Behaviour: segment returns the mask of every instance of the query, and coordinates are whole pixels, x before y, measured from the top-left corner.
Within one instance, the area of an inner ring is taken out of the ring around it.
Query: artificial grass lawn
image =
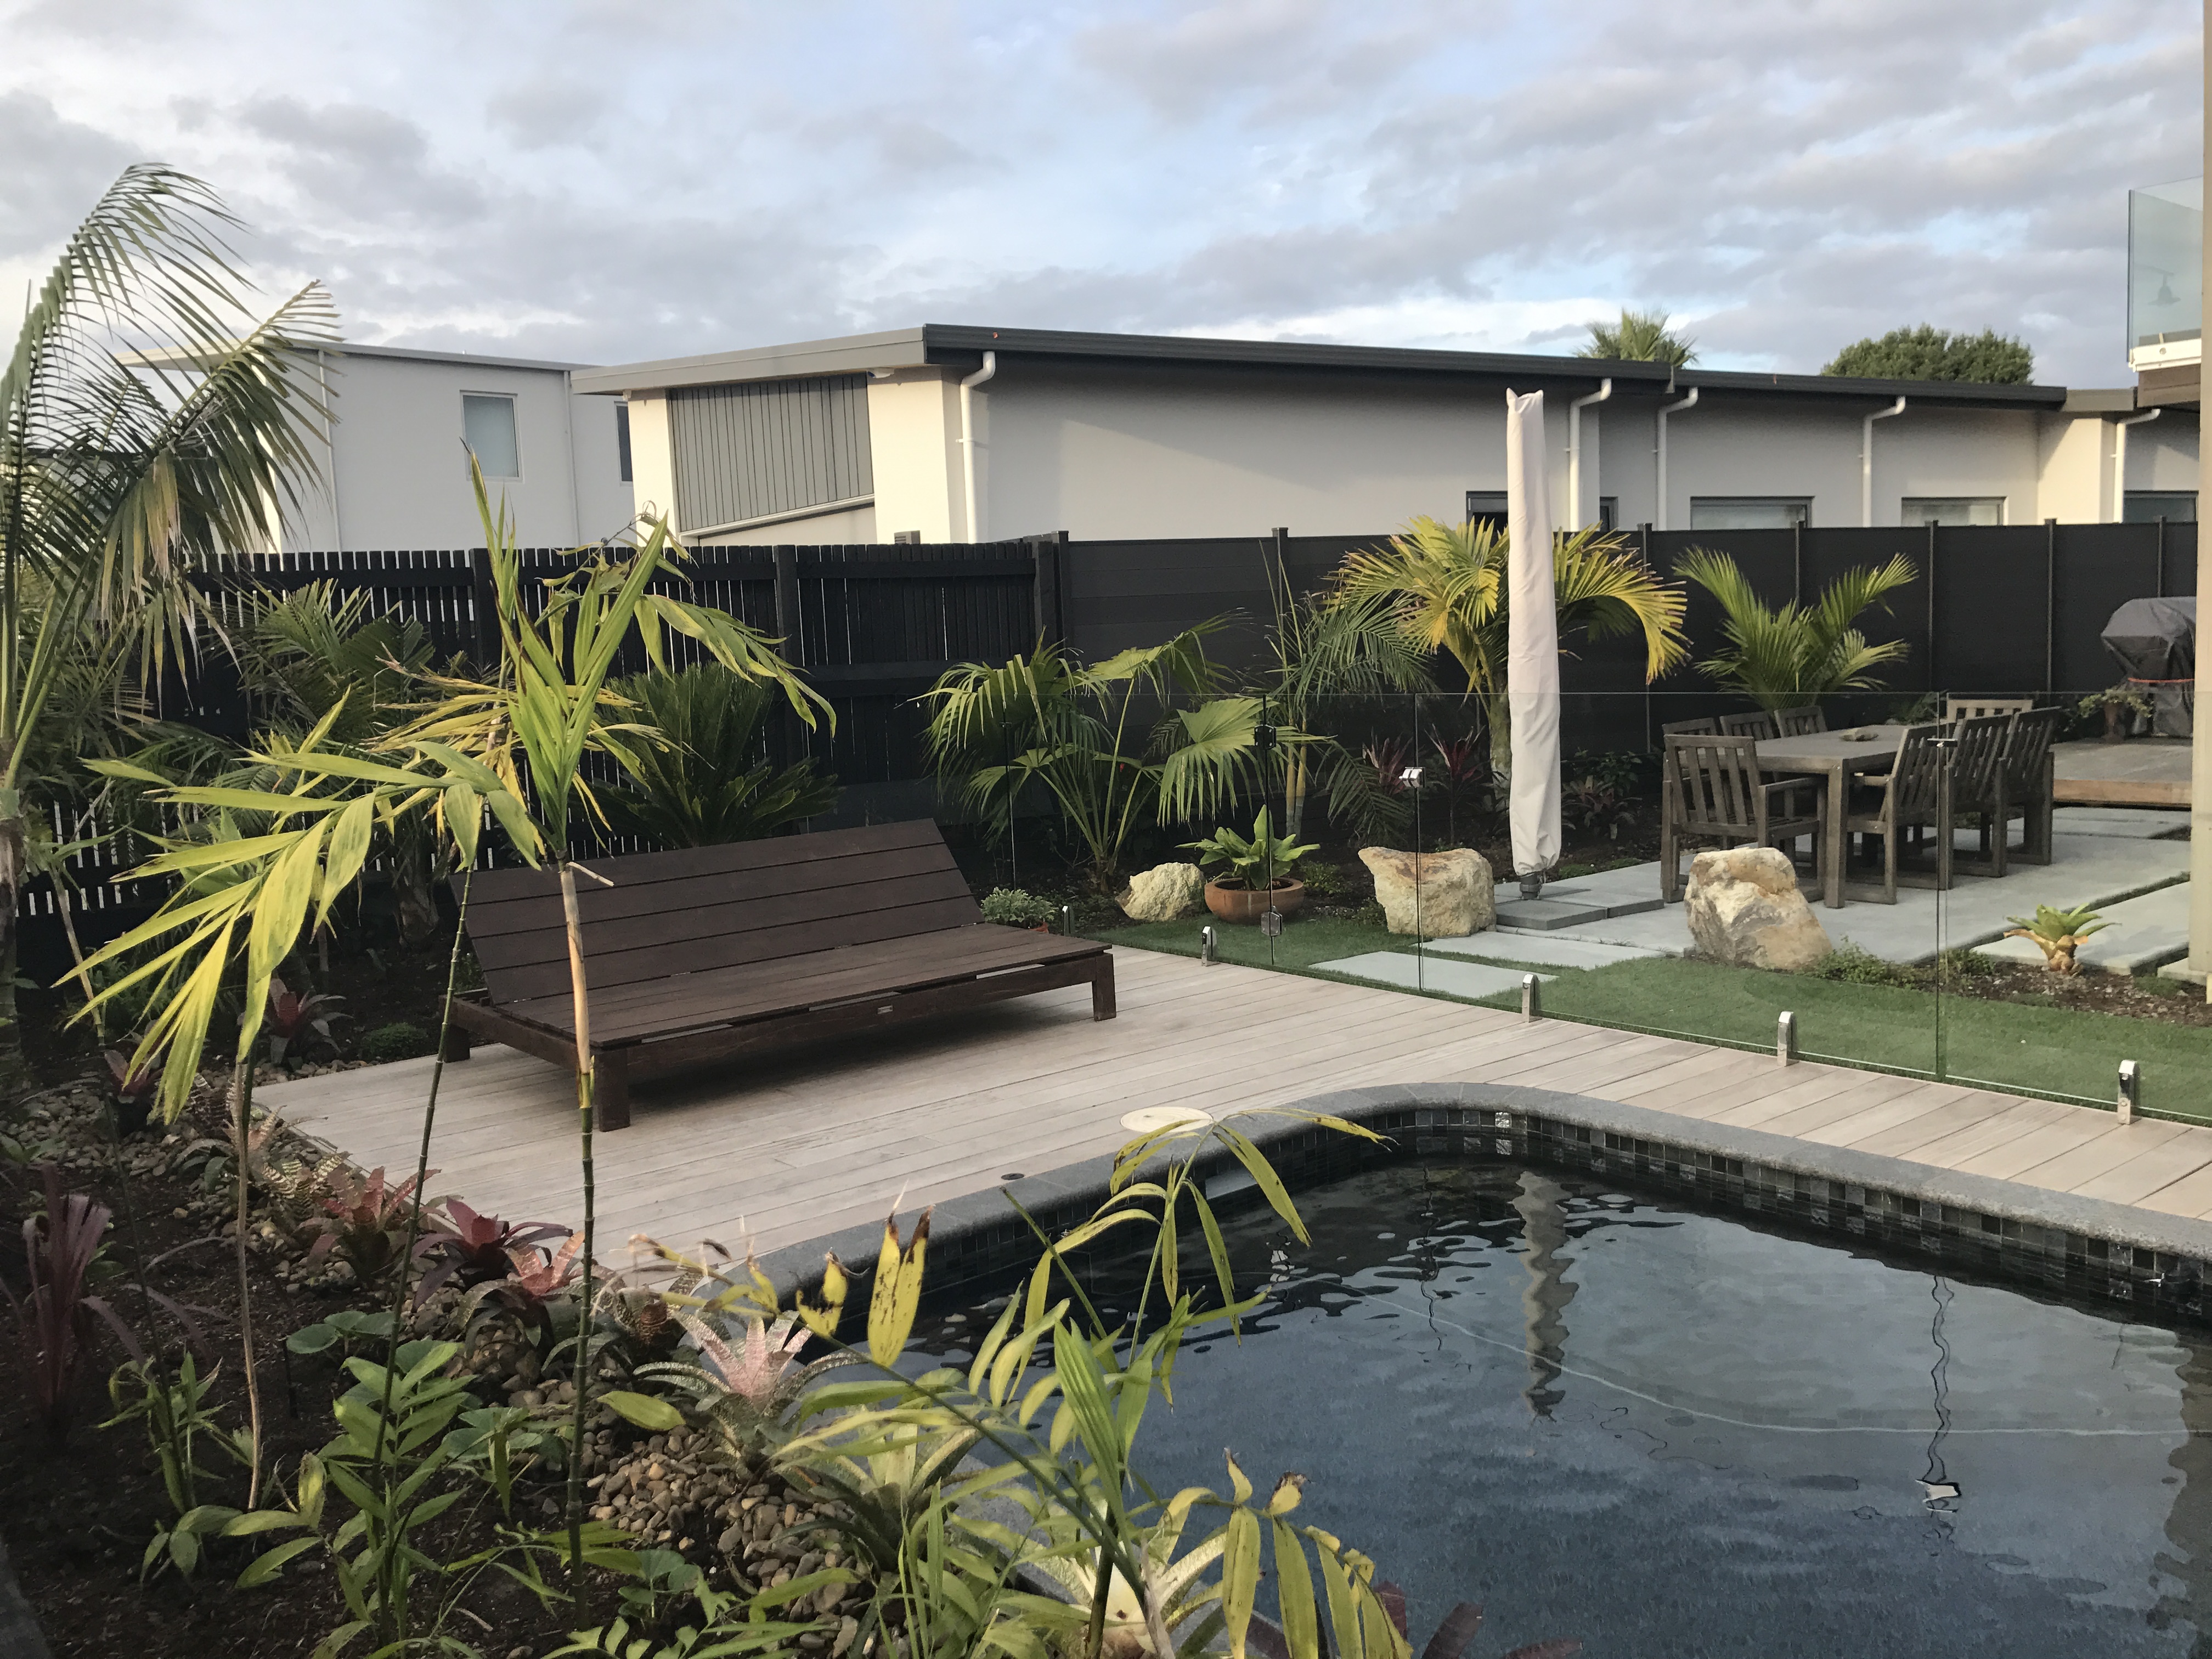
[[[1542,969],[1557,976],[1541,988],[1544,1012],[1558,1018],[1771,1048],[1781,1011],[1795,1012],[1801,1056],[1928,1075],[1936,1072],[1938,998],[1933,993],[1662,957],[1636,960],[1591,970]],[[1944,1079],[2014,1091],[2109,1102],[2116,1097],[2118,1062],[2132,1058],[2142,1066],[2144,1109],[2212,1121],[2212,1032],[2084,1011],[1948,995],[1941,999]],[[1218,958],[1226,962],[1306,974],[1318,962],[1380,950],[1411,951],[1413,941],[1372,923],[1329,918],[1293,918],[1273,942],[1254,927],[1215,924]],[[1097,936],[1116,945],[1196,956],[1203,918],[1110,929]],[[1486,1006],[1517,1009],[1517,990],[1484,1000]]]

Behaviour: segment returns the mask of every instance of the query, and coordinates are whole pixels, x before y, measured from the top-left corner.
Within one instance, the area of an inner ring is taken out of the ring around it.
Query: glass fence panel
[[[2166,676],[2154,641],[2143,641],[2143,661],[2127,665],[2142,682],[2023,698],[2049,713],[2017,717],[2048,725],[2053,743],[2040,768],[2008,768],[2002,793],[1963,781],[1956,836],[1960,874],[1947,898],[1947,939],[1954,948],[1944,988],[1946,1073],[1959,1082],[2118,1108],[2123,1065],[2132,1064],[2134,1103],[2148,1113],[2212,1121],[2212,1068],[2203,1062],[2208,1012],[2203,988],[2172,974],[2187,951],[2189,708],[2155,682]]]

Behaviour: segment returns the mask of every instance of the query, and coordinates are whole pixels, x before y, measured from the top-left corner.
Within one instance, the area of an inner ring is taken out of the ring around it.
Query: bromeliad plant
[[[314,993],[302,995],[291,990],[280,977],[271,977],[269,990],[269,1059],[273,1065],[283,1065],[292,1047],[309,1030],[330,1041],[331,1019],[342,1017],[331,1012],[342,997]]]
[[[313,1266],[335,1253],[349,1267],[358,1284],[373,1286],[407,1254],[420,1179],[411,1176],[396,1185],[389,1184],[380,1165],[364,1178],[343,1164],[332,1171],[320,1204],[322,1213],[310,1220],[304,1231],[313,1237],[307,1261]]]
[[[534,1263],[535,1247],[544,1241],[564,1237],[569,1230],[552,1222],[507,1224],[493,1215],[481,1214],[459,1199],[448,1199],[426,1213],[433,1226],[414,1246],[415,1258],[428,1264],[413,1291],[417,1303],[426,1302],[450,1279],[466,1289],[517,1273],[518,1258]]]
[[[2043,952],[2047,970],[2066,975],[2078,975],[2081,969],[2076,954],[2081,945],[2111,924],[2099,919],[2099,913],[2088,905],[2064,911],[2048,905],[2039,905],[2033,918],[2008,917],[2014,925],[2004,937],[2027,939]]]
[[[1316,844],[1302,842],[1273,834],[1269,808],[1261,808],[1249,839],[1227,828],[1217,829],[1213,835],[1182,845],[1198,853],[1200,867],[1219,867],[1224,872],[1215,879],[1221,887],[1265,890],[1294,880],[1295,866],[1304,855],[1316,850]]]

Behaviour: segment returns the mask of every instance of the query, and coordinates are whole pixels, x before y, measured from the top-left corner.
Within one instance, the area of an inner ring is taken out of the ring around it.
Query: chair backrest
[[[2015,715],[2006,714],[1961,720],[1950,731],[1955,740],[1952,749],[1951,763],[1954,800],[1984,801],[1993,794],[1999,771],[2004,762],[2008,739]]]
[[[1682,720],[1662,724],[1659,729],[1663,738],[1678,735],[1719,735],[1719,724],[1717,718],[1709,716],[1700,719]]]
[[[585,866],[614,883],[611,888],[581,878],[577,884],[588,978],[595,990],[980,923],[980,908],[933,821],[921,821],[591,860]],[[569,986],[565,927],[556,876],[550,871],[516,869],[477,872],[469,901],[468,933],[494,1004],[564,994]]]
[[[1946,699],[1944,719],[1947,722],[2007,714],[2033,709],[2033,697],[1952,696]]]
[[[1749,737],[1683,735],[1667,738],[1667,760],[1677,822],[1684,828],[1737,831],[1748,835],[1764,831],[1764,798],[1754,739]]]
[[[2045,765],[2063,716],[2062,708],[2025,709],[2011,716],[2011,727],[2002,763],[2009,798],[2022,802],[2041,788]]]
[[[1930,723],[1907,727],[1891,774],[1889,798],[1900,821],[1919,813],[1932,816],[1941,798],[1945,761],[1944,750],[1933,740],[1946,734],[1941,724]]]
[[[1816,704],[1776,711],[1774,717],[1780,736],[1787,738],[1811,735],[1829,730],[1825,710]]]
[[[1780,735],[1774,715],[1767,711],[1759,711],[1722,716],[1719,722],[1721,733],[1725,736],[1747,737],[1755,740],[1775,738]]]

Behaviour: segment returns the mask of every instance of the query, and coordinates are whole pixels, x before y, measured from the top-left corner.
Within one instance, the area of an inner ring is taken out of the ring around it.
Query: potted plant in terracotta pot
[[[2078,708],[2083,715],[2094,715],[2101,710],[2104,724],[2101,741],[2110,744],[2125,742],[2137,717],[2147,719],[2152,714],[2152,701],[2147,694],[2124,684],[2093,694],[2081,701]]]
[[[1253,923],[1271,908],[1287,915],[1303,907],[1306,890],[1291,873],[1297,860],[1316,847],[1273,834],[1269,811],[1263,807],[1258,814],[1250,839],[1223,827],[1211,836],[1183,845],[1198,854],[1200,867],[1224,866],[1222,873],[1206,881],[1205,898],[1211,914],[1226,922]]]

